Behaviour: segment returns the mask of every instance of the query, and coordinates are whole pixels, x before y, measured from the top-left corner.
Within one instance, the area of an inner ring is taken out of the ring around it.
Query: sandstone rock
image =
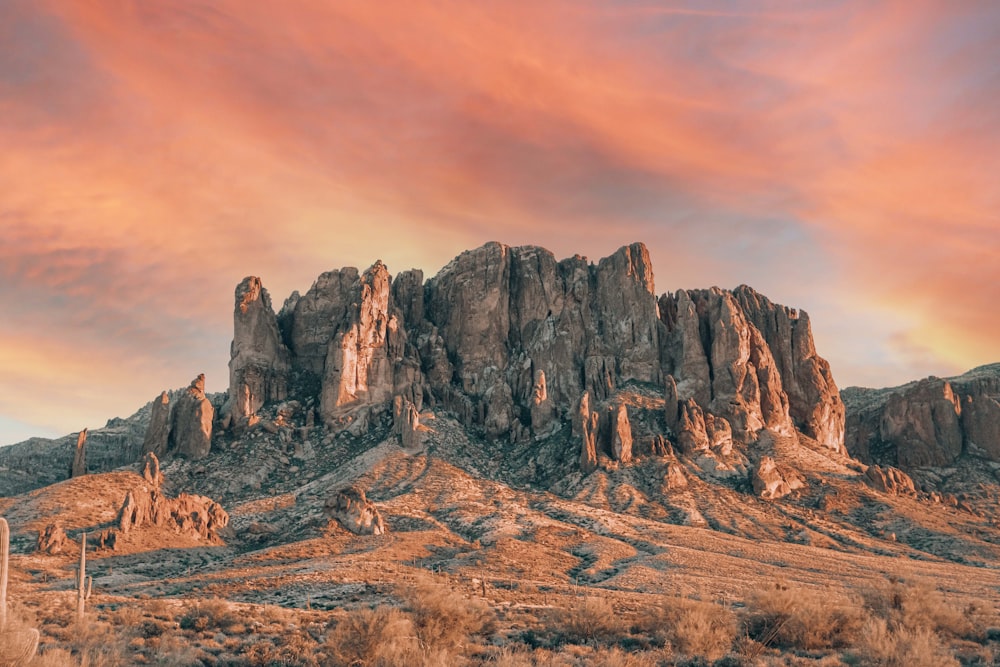
[[[71,466],[70,477],[73,478],[87,474],[86,453],[86,444],[88,431],[85,427],[78,435],[73,461]]]
[[[760,331],[771,351],[781,377],[782,387],[787,396],[789,412],[794,424],[806,434],[834,451],[844,452],[844,431],[845,409],[827,361],[816,353],[808,313],[775,304],[750,288],[744,285],[735,289],[734,294],[750,322]]]
[[[36,551],[40,553],[51,555],[56,555],[64,553],[69,553],[72,549],[72,543],[68,538],[60,522],[55,522],[46,526],[39,534],[36,546]]]
[[[675,379],[672,375],[667,375],[665,383],[664,402],[664,413],[667,426],[672,433],[676,435],[678,431],[680,415],[681,404]]]
[[[708,441],[709,448],[718,452],[723,455],[727,455],[731,453],[733,446],[733,435],[729,423],[725,418],[713,415],[710,413],[705,415],[705,430]]]
[[[290,368],[289,353],[282,340],[269,295],[258,277],[251,276],[244,279],[237,287],[235,293],[234,324],[234,336],[231,347],[229,397],[227,408],[236,424],[242,424],[268,402],[284,400],[287,394],[288,377]]]
[[[126,535],[135,530],[154,526],[171,528],[179,533],[195,536],[211,541],[218,541],[220,531],[228,525],[229,516],[219,504],[207,497],[182,493],[177,498],[169,498],[156,489],[139,488],[129,491],[119,512],[116,522],[119,533]]]
[[[142,462],[142,475],[145,481],[157,489],[161,487],[164,481],[164,477],[160,469],[160,464],[157,456],[152,452],[147,452],[144,456]]]
[[[414,449],[419,447],[421,443],[419,431],[419,413],[414,404],[401,396],[395,396],[393,405],[394,433],[400,437],[403,449]]]
[[[710,443],[707,435],[704,414],[701,408],[693,397],[681,405],[677,440],[680,450],[687,455],[698,451],[708,449]]]
[[[293,366],[312,375],[318,381],[323,377],[330,343],[336,332],[343,326],[354,298],[359,276],[357,268],[350,267],[321,274],[307,292],[297,302],[291,316],[289,343],[293,356]]]
[[[548,396],[545,372],[539,368],[534,375],[530,410],[532,431],[537,435],[546,433],[551,430],[555,417],[553,402]]]
[[[687,487],[688,483],[687,479],[680,464],[675,462],[670,462],[667,466],[667,472],[664,481],[664,488],[669,491],[673,491],[683,489]]]
[[[204,390],[205,376],[201,373],[178,399],[172,413],[168,449],[182,456],[196,460],[207,456],[211,447],[212,426],[214,414],[214,409],[210,401],[206,398]]]
[[[354,485],[336,492],[326,503],[326,509],[328,513],[347,529],[356,534],[383,535],[386,530],[384,522],[376,506],[367,499],[363,490]]]
[[[329,342],[320,400],[320,412],[325,422],[330,423],[360,406],[384,404],[388,403],[393,389],[392,370],[389,363],[386,339],[389,311],[390,278],[387,269],[380,261],[364,273],[351,290],[356,300],[346,310],[344,324]]]
[[[152,453],[161,458],[167,453],[171,421],[170,416],[171,408],[169,394],[165,390],[152,403],[150,419],[144,439],[142,449],[142,453]]]
[[[633,440],[631,427],[628,416],[627,405],[620,404],[616,407],[612,407],[610,412],[611,424],[611,435],[610,450],[611,458],[622,463],[629,463],[632,459],[632,450]]]
[[[778,464],[771,456],[762,456],[758,465],[753,471],[752,480],[752,486],[755,494],[764,499],[780,499],[795,490],[805,486],[805,480],[798,472],[787,466]]]
[[[584,392],[579,401],[573,420],[573,434],[575,438],[579,438],[581,450],[580,459],[580,466],[583,473],[587,474],[595,470],[597,466],[597,438],[599,427],[599,416],[597,412],[592,413],[589,406],[589,393]]]
[[[908,475],[897,468],[891,467],[884,468],[875,465],[868,467],[865,473],[867,480],[872,487],[878,491],[892,495],[915,495],[915,490],[914,482]]]

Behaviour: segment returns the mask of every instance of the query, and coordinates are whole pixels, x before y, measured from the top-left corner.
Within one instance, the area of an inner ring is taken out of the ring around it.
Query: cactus
[[[8,578],[9,546],[9,527],[6,519],[0,517],[0,632],[6,627],[7,613],[7,592]]]
[[[86,572],[86,531],[81,533],[80,557],[77,581],[77,620],[83,622],[85,611],[85,603],[89,595]]]
[[[34,629],[6,630],[7,614],[7,603],[6,599],[8,578],[9,554],[9,527],[5,518],[0,518],[0,667],[21,667],[27,664],[34,656],[38,647],[39,637],[38,631]]]

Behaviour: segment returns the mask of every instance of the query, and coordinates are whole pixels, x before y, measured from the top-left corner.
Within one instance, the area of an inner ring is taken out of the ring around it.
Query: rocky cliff
[[[843,452],[844,408],[827,363],[816,354],[807,314],[775,304],[746,286],[731,291],[714,288],[656,295],[652,265],[645,245],[634,243],[593,264],[579,255],[559,261],[547,249],[490,243],[459,255],[428,281],[416,269],[392,277],[381,261],[362,272],[350,267],[322,274],[304,295],[293,294],[276,315],[259,278],[247,277],[236,289],[229,397],[220,423],[234,426],[251,422],[264,404],[290,398],[315,407],[327,431],[360,434],[393,417],[393,405],[424,406],[454,414],[466,427],[492,440],[519,442],[549,437],[572,422],[578,447],[570,454],[591,471],[601,456],[626,464],[636,455],[678,445],[682,451],[747,449],[765,428],[786,434],[798,431],[833,451]],[[615,397],[618,389],[631,383],[658,389],[666,403],[662,424],[649,442],[634,442],[629,407]]]
[[[898,466],[904,470],[930,466],[949,466],[969,453],[1000,463],[1000,363],[974,369],[960,376],[949,378],[930,377],[895,388],[881,389],[848,388],[841,394],[848,408],[846,427],[846,444],[851,454],[867,463]]]

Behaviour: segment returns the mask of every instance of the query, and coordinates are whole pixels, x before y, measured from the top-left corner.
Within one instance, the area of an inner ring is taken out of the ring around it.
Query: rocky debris
[[[805,480],[797,471],[788,466],[777,463],[772,457],[766,455],[761,457],[759,463],[753,471],[751,482],[755,495],[765,499],[779,499],[789,494],[795,490],[805,486]]]
[[[393,432],[400,437],[403,449],[411,450],[420,447],[419,420],[419,413],[415,405],[401,396],[395,396],[393,407]]]
[[[907,474],[895,467],[887,467],[883,468],[877,465],[868,466],[865,475],[866,479],[871,486],[878,491],[892,495],[915,495],[916,491],[913,480]]]
[[[978,368],[960,376],[946,379],[931,377],[894,388],[877,390],[850,388],[842,392],[848,408],[846,440],[849,453],[867,463],[895,466],[908,470],[929,466],[949,466],[965,454],[974,453],[993,461],[1000,461],[1000,363]]]
[[[258,277],[248,276],[235,289],[234,336],[231,346],[230,372],[228,402],[223,411],[228,414],[235,425],[242,425],[266,403],[284,400],[287,394],[290,366],[290,354],[283,342],[269,295]]]
[[[205,377],[201,373],[181,395],[176,402],[171,414],[171,425],[168,444],[168,450],[194,460],[204,458],[210,452],[214,412],[214,408],[205,394]]]
[[[213,542],[219,540],[219,531],[228,525],[229,517],[225,510],[217,503],[208,497],[183,493],[175,498],[170,498],[158,490],[145,487],[129,491],[118,514],[116,522],[118,532],[124,536],[135,530],[153,526],[170,528],[179,533],[195,536]]]
[[[597,465],[597,437],[599,430],[599,413],[590,411],[589,402],[589,392],[584,392],[579,401],[577,409],[573,419],[573,436],[579,439],[581,448],[580,461],[581,470],[586,474],[596,469]]]
[[[160,464],[156,455],[151,452],[146,452],[141,463],[142,476],[147,483],[158,489],[163,485],[164,477],[160,469]]]
[[[65,553],[69,553],[73,545],[67,536],[60,522],[55,522],[45,526],[39,533],[36,545],[36,551],[43,554],[54,555]]]
[[[152,453],[159,457],[163,456],[167,453],[171,421],[170,417],[171,409],[169,394],[164,390],[158,398],[153,401],[150,415],[150,419],[143,442],[142,449],[143,453]]]
[[[346,529],[356,534],[365,535],[382,535],[387,531],[380,513],[374,504],[367,499],[363,490],[355,486],[351,486],[334,493],[325,506],[327,513],[335,519]]]
[[[86,444],[88,431],[86,428],[79,432],[77,439],[74,456],[70,471],[70,478],[78,477],[87,474],[86,453]]]

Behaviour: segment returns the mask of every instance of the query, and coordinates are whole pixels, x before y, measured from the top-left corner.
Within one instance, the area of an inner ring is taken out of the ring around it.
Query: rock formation
[[[169,498],[158,490],[149,488],[140,488],[129,491],[119,512],[116,522],[118,532],[124,536],[135,530],[153,526],[170,528],[179,533],[195,536],[211,541],[219,540],[219,531],[228,525],[229,517],[225,510],[212,499],[200,495],[181,494],[175,498]]]
[[[152,403],[150,419],[143,442],[142,449],[143,454],[152,453],[161,458],[167,453],[171,421],[170,416],[171,408],[169,394],[165,390]]]
[[[895,388],[878,390],[850,388],[842,392],[848,408],[846,439],[848,452],[865,462],[899,467],[907,470],[927,466],[949,466],[966,453],[975,453],[994,461],[1000,461],[1000,363],[975,369],[961,376],[946,379],[931,377]]]
[[[419,430],[419,413],[414,404],[401,396],[395,396],[393,412],[394,418],[394,433],[399,436],[404,449],[414,449],[420,446]]]
[[[205,377],[201,373],[177,400],[171,414],[171,424],[168,449],[182,456],[197,460],[207,456],[211,447],[211,443],[214,408],[205,395]]]
[[[164,477],[160,469],[160,464],[156,454],[149,452],[145,454],[141,463],[142,475],[145,481],[157,489],[161,487],[164,481]]]
[[[367,499],[363,490],[352,485],[335,493],[326,503],[326,511],[343,526],[355,534],[383,535],[386,529],[380,513],[373,503]]]
[[[269,295],[258,277],[251,276],[244,279],[237,287],[235,293],[234,324],[234,336],[231,346],[229,397],[227,408],[228,413],[235,424],[243,424],[267,402],[280,401],[286,397],[289,371],[289,352],[283,343]]]
[[[905,473],[898,469],[890,466],[883,468],[877,465],[868,467],[865,473],[866,479],[871,486],[878,491],[892,495],[915,495],[915,488],[913,480]]]
[[[805,481],[799,473],[790,467],[779,464],[771,456],[762,456],[757,466],[753,472],[751,482],[755,494],[764,499],[777,499],[785,496],[795,490],[805,486]]]
[[[56,555],[68,552],[72,543],[68,538],[63,528],[61,522],[57,522],[46,525],[39,533],[36,545],[37,552],[49,555]]]
[[[87,430],[85,427],[78,435],[74,456],[70,472],[70,478],[81,476],[87,474],[86,453]]]
[[[325,429],[360,434],[389,419],[400,438],[416,434],[414,415],[424,405],[453,414],[463,425],[492,440],[517,442],[551,437],[570,420],[583,471],[594,471],[601,455],[628,465],[636,456],[661,456],[675,445],[683,455],[710,450],[724,455],[751,447],[765,428],[787,433],[797,428],[834,450],[842,450],[843,408],[827,364],[816,355],[806,315],[774,304],[747,288],[680,291],[657,298],[649,253],[642,244],[631,244],[594,264],[579,256],[558,261],[547,249],[490,243],[459,255],[425,283],[421,271],[406,271],[393,278],[380,261],[364,272],[350,267],[323,273],[304,295],[293,294],[276,317],[259,279],[249,277],[237,287],[229,405],[234,418],[252,415],[292,386],[300,400],[315,400]],[[641,439],[636,442],[628,411],[616,395],[631,382],[664,388],[666,432],[651,432],[646,424]]]

